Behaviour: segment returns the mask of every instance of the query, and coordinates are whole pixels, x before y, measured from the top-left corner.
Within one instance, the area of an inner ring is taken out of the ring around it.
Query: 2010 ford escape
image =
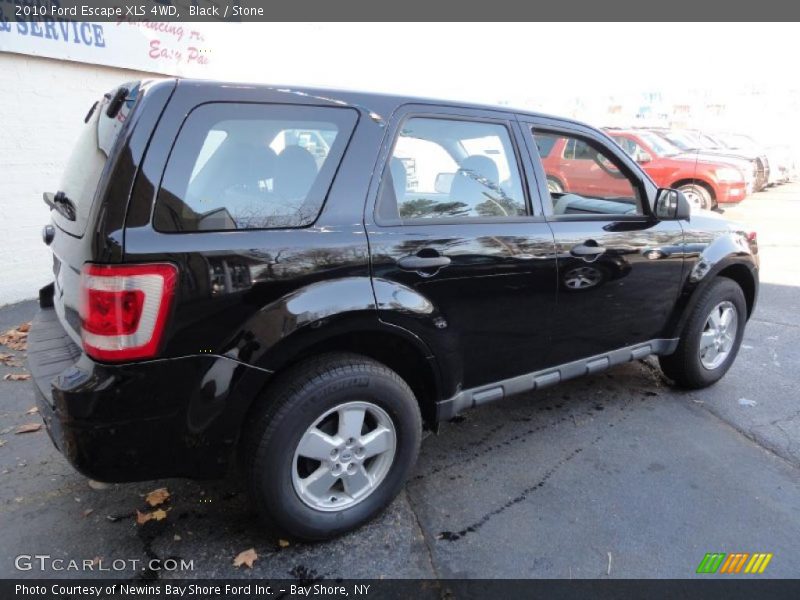
[[[205,478],[222,476],[231,465],[242,464],[254,503],[267,523],[301,539],[322,539],[350,530],[376,515],[397,494],[415,464],[423,429],[475,405],[656,354],[667,376],[682,386],[700,388],[718,381],[733,363],[758,292],[756,236],[710,214],[692,213],[680,192],[660,188],[604,133],[572,121],[509,110],[359,93],[168,80],[128,83],[104,96],[90,111],[60,187],[45,194],[53,220],[42,233],[53,254],[54,282],[40,291],[41,308],[30,333],[29,357],[41,411],[54,443],[79,471],[101,481],[127,481],[178,476]],[[559,168],[560,190],[548,190],[548,168]],[[553,147],[572,148],[570,154],[551,155]]]

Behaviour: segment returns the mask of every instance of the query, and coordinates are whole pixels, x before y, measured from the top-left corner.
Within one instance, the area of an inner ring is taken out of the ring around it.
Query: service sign
[[[0,0],[0,51],[47,57],[169,75],[196,77],[210,76],[213,57],[209,35],[212,29],[204,23],[158,21],[159,13],[150,14],[150,5],[140,6],[139,14],[126,15],[125,9],[110,22],[107,15],[82,14],[58,0],[42,0],[23,5],[15,0]],[[174,6],[161,6],[162,9],[174,9]]]

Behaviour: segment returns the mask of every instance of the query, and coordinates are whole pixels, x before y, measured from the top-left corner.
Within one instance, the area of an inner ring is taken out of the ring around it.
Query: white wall
[[[55,191],[74,139],[91,104],[104,93],[121,82],[151,75],[133,71],[4,53],[0,53],[0,73],[4,82],[0,89],[0,274],[0,306],[36,296],[40,288],[52,279],[52,262],[48,251],[41,239],[41,227],[49,221],[49,212],[41,197],[44,191]]]

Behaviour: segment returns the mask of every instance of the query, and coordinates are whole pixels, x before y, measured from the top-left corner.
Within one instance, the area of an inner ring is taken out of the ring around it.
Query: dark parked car
[[[166,80],[129,83],[109,93],[90,110],[59,190],[45,195],[53,220],[42,233],[53,254],[54,282],[39,291],[41,308],[30,332],[29,357],[41,412],[54,443],[78,470],[97,480],[116,482],[180,476],[211,479],[241,465],[254,503],[266,523],[301,539],[323,539],[352,529],[376,515],[398,493],[415,465],[424,426],[431,429],[467,408],[656,354],[665,373],[679,385],[699,389],[719,380],[733,363],[758,293],[756,236],[713,215],[692,215],[681,192],[657,188],[639,166],[604,133],[572,121],[502,109],[362,93]],[[559,191],[550,192],[538,148],[563,138],[581,149],[581,165]]]

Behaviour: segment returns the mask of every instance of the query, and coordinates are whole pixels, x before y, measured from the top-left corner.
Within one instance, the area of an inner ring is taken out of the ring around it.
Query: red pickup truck
[[[659,136],[649,131],[635,130],[610,129],[605,132],[620,145],[626,153],[639,163],[659,187],[669,187],[681,190],[693,205],[707,209],[714,208],[720,203],[737,203],[743,200],[747,194],[744,174],[736,167],[723,161],[698,160],[687,156],[681,156],[677,150]]]

